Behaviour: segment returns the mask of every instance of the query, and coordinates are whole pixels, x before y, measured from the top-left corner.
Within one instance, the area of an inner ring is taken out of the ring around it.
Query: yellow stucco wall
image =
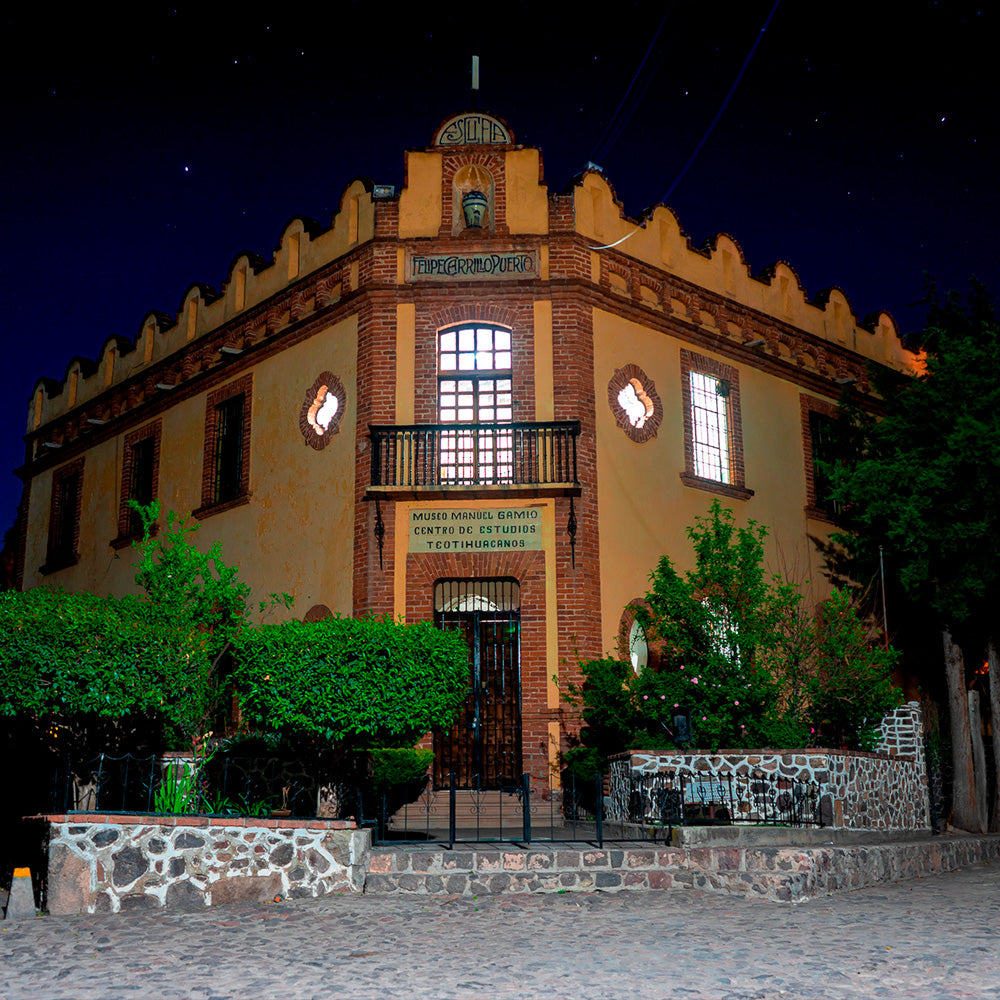
[[[646,594],[650,574],[661,555],[668,555],[680,571],[688,569],[694,564],[685,529],[707,511],[716,494],[683,485],[679,474],[685,470],[680,358],[681,342],[606,312],[594,310],[595,376],[602,622],[605,651],[616,653],[619,624],[626,602]],[[765,552],[768,569],[801,584],[811,600],[826,593],[824,581],[817,575],[818,561],[806,536],[806,489],[798,386],[746,366],[735,365],[739,369],[746,485],[757,492],[749,501],[719,497],[721,504],[733,509],[741,526],[750,518],[771,529]],[[663,420],[655,438],[641,444],[632,441],[616,424],[607,400],[607,387],[616,370],[629,362],[640,366],[653,381],[663,404]],[[700,355],[733,364],[728,358],[700,349]],[[810,532],[824,534],[823,523],[809,521]]]
[[[352,593],[357,332],[356,318],[350,318],[258,363],[253,370],[250,476],[251,503],[205,518],[195,539],[203,549],[220,539],[224,560],[240,567],[240,578],[252,587],[254,601],[266,599],[271,592],[289,592],[295,597],[295,607],[280,615],[300,617],[314,604],[325,604],[335,612],[351,614]],[[52,470],[35,479],[31,496],[24,587],[43,585],[115,594],[135,591],[132,549],[114,550],[108,543],[116,536],[124,433],[86,451],[78,564],[45,577],[37,569],[45,562]],[[200,506],[206,392],[172,406],[162,417],[159,479],[164,507],[185,513]],[[345,386],[348,403],[338,431],[326,448],[319,452],[306,445],[298,426],[301,404],[314,379],[325,369],[334,372]]]
[[[441,181],[442,153],[411,151],[407,155],[407,183],[400,194],[399,205],[399,238],[427,237],[436,236],[441,225],[442,205]]]
[[[540,182],[540,155],[538,149],[524,149],[507,152],[505,156],[506,190],[506,221],[511,234],[544,234],[548,232],[548,201],[547,190]]]

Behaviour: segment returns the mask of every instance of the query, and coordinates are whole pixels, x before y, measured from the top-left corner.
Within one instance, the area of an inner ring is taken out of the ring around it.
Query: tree
[[[636,611],[654,653],[648,667],[636,676],[628,664],[606,658],[582,664],[583,687],[570,686],[568,700],[580,707],[584,724],[579,746],[567,753],[567,764],[580,775],[592,774],[608,755],[628,749],[674,749],[674,718],[682,708],[691,713],[693,745],[700,748],[796,748],[827,741],[827,745],[870,749],[885,712],[899,704],[901,694],[889,679],[897,655],[878,646],[846,593],[835,590],[814,616],[806,610],[798,587],[764,569],[764,543],[768,530],[754,521],[738,528],[733,513],[714,501],[708,513],[687,530],[695,553],[695,568],[682,576],[664,556],[653,572],[644,607]]]
[[[145,507],[132,502],[143,523],[143,538],[132,545],[137,554],[135,581],[145,592],[146,614],[178,640],[178,656],[173,668],[172,698],[164,701],[164,711],[176,735],[194,748],[219,714],[220,702],[226,693],[222,669],[236,636],[249,625],[249,586],[238,580],[238,568],[225,563],[221,554],[221,542],[217,541],[204,553],[192,541],[198,527],[173,512],[167,512],[162,532],[156,530],[162,507],[157,499]],[[291,602],[287,595],[272,595],[272,600]]]
[[[977,833],[986,825],[977,807],[966,678],[961,643],[993,645],[995,609],[1000,590],[1000,383],[995,376],[1000,362],[1000,326],[984,288],[974,283],[966,305],[952,292],[942,302],[930,285],[927,325],[918,338],[927,362],[924,372],[915,378],[881,374],[876,384],[884,400],[884,415],[879,420],[848,414],[849,432],[855,443],[830,470],[838,499],[845,505],[845,531],[838,538],[857,567],[876,563],[879,546],[884,546],[888,571],[896,575],[910,603],[935,620],[940,631],[948,696],[954,770],[953,817],[957,826]],[[990,685],[999,683],[995,670],[989,671]]]

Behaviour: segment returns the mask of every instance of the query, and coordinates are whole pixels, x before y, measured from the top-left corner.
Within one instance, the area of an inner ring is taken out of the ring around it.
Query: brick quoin
[[[406,560],[407,588],[406,621],[434,620],[433,589],[438,580],[458,578],[477,578],[481,579],[514,578],[520,586],[520,657],[523,771],[530,774],[538,791],[549,788],[548,722],[560,717],[560,710],[547,708],[547,683],[545,601],[545,555],[542,551],[504,552],[492,553],[409,553]]]

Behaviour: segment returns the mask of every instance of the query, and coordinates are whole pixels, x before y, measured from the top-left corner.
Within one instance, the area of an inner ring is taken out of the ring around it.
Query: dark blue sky
[[[186,287],[197,279],[218,288],[234,255],[248,249],[269,255],[287,218],[304,213],[327,225],[345,182],[357,174],[400,185],[404,148],[426,146],[441,118],[467,105],[470,54],[481,54],[481,104],[506,118],[519,142],[542,147],[548,185],[559,190],[590,158],[600,162],[630,216],[663,199],[716,115],[774,2],[677,3],[618,3],[586,15],[579,4],[417,5],[404,13],[370,4],[335,3],[319,15],[294,6],[271,18],[184,6],[160,7],[114,19],[91,7],[81,14],[7,14],[0,49],[4,89],[0,277],[3,366],[0,405],[0,531],[13,521],[21,483],[9,472],[21,463],[28,398],[38,376],[62,377],[72,356],[94,357],[110,333],[134,336],[148,308],[174,312]],[[792,264],[810,297],[830,284],[843,287],[859,316],[887,308],[906,332],[920,327],[922,272],[929,271],[943,287],[965,288],[970,272],[1000,291],[996,165],[1000,160],[994,62],[1000,21],[994,7],[942,2],[809,4],[783,0],[723,116],[669,202],[696,244],[720,230],[735,236],[755,273],[778,258]],[[599,142],[649,49],[613,145]]]

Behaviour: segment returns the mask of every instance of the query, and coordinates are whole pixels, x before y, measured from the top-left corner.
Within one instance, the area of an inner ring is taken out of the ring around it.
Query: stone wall
[[[49,824],[48,912],[52,914],[96,913],[153,908],[196,909],[219,903],[269,901],[275,897],[302,898],[363,889],[371,843],[370,831],[357,829],[355,822],[340,820],[304,820],[181,816],[177,817],[91,814],[45,816]]]
[[[928,781],[922,747],[922,716],[919,704],[912,701],[888,714],[881,724],[882,739],[877,752],[835,751],[826,749],[739,751],[720,751],[716,753],[661,754],[636,752],[621,755],[611,761],[609,818],[628,818],[622,807],[628,800],[629,775],[651,775],[666,772],[688,775],[698,772],[729,773],[742,776],[760,773],[796,781],[815,783],[820,788],[815,820],[836,829],[892,831],[927,831],[930,827]],[[736,821],[755,822],[760,819],[746,803],[737,803]]]
[[[967,866],[1000,862],[1000,837],[988,835],[979,837],[937,838],[894,843],[814,846],[657,847],[653,845],[595,848],[560,845],[542,849],[507,847],[437,851],[384,847],[373,851],[365,893],[438,894],[473,896],[495,894],[560,893],[577,891],[696,890],[789,903],[901,880],[923,877]]]

